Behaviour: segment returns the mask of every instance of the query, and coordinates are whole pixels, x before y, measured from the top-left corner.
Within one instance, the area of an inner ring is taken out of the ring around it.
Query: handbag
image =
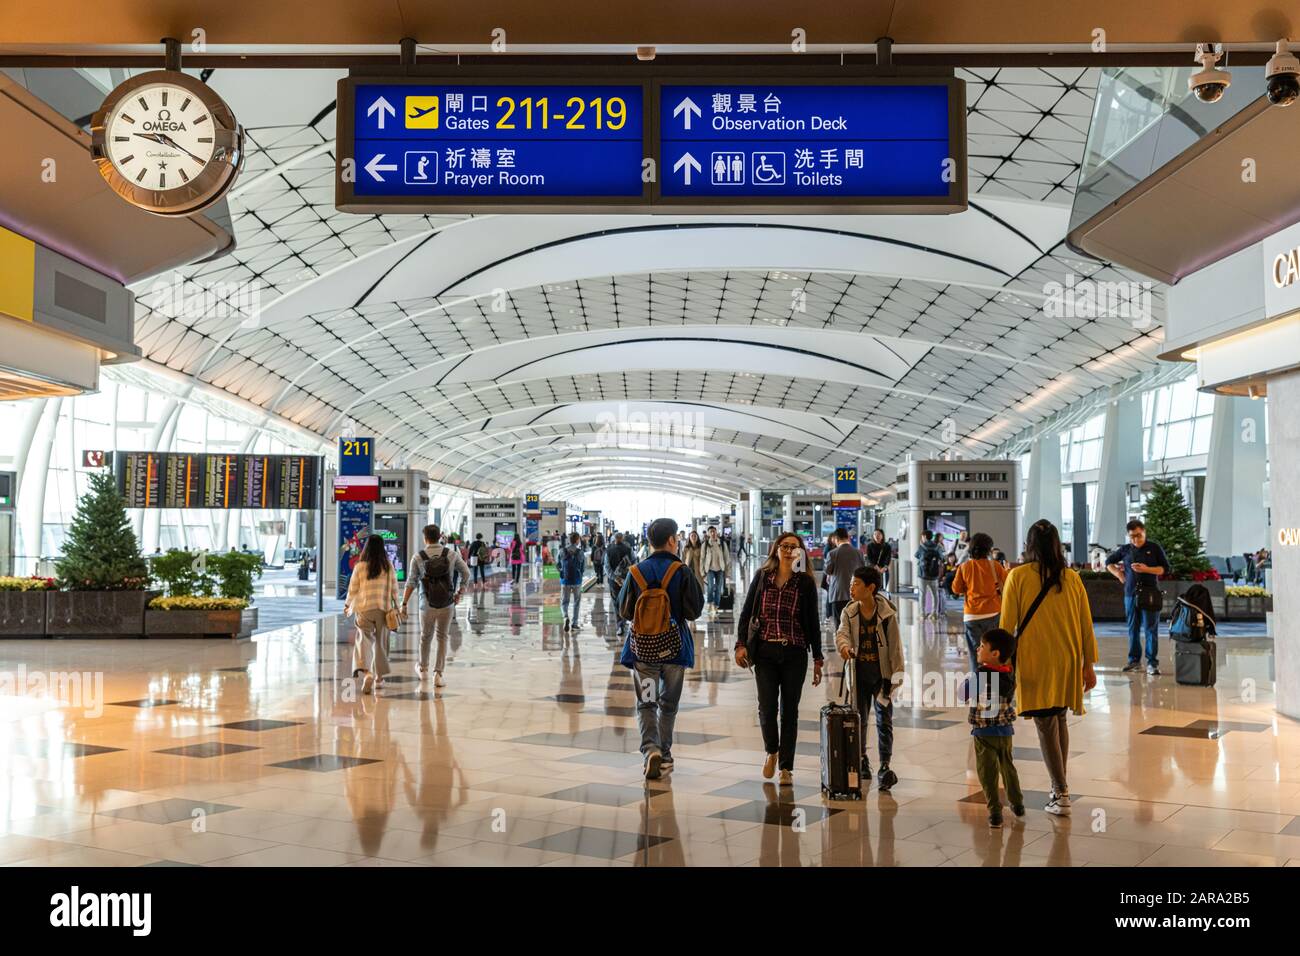
[[[1138,608],[1144,611],[1161,611],[1163,606],[1163,593],[1157,586],[1145,585],[1139,585],[1136,591],[1135,597]]]
[[[401,621],[401,611],[395,602],[392,607],[388,608],[385,613],[385,622],[386,628],[390,631],[396,631],[400,625]]]
[[[748,662],[752,666],[757,659],[756,654],[762,640],[762,622],[758,613],[761,608],[762,597],[765,586],[766,575],[761,570],[756,577],[756,590],[754,596],[753,610],[748,621],[747,632],[744,643]]]
[[[1025,615],[1017,626],[1015,633],[1017,644],[1016,649],[1018,653],[1019,642],[1025,630],[1050,589],[1056,584],[1058,579],[1054,577],[1043,583],[1039,593],[1028,609]],[[1016,655],[1013,651],[1013,660]]]

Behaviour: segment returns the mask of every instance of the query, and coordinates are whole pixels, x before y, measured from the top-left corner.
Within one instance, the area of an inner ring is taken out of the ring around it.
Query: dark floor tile
[[[1280,831],[1280,834],[1290,836],[1300,836],[1300,816],[1297,816]]]
[[[319,772],[330,772],[380,762],[376,759],[330,754],[317,754],[309,756],[274,763],[267,765],[276,768]]]
[[[562,693],[537,699],[539,700],[570,704],[584,704],[587,698],[582,694]]]
[[[797,802],[789,787],[782,788],[769,784],[770,789],[777,791],[777,796],[773,799],[754,800],[731,808],[710,814],[713,818],[775,825],[788,826],[796,819],[796,811],[801,811],[802,822],[806,825],[822,821],[835,814],[843,812],[840,808],[827,807],[819,804]]]
[[[125,706],[141,708],[147,708],[176,705],[180,704],[180,701],[167,699],[142,699],[128,701],[112,702],[109,706]]]
[[[241,665],[239,666],[223,667],[215,669],[220,672],[230,672],[247,673],[248,665]],[[150,865],[163,865],[161,864],[147,864]]]
[[[53,757],[68,757],[77,758],[115,752],[122,752],[123,748],[110,747],[70,741],[52,741],[45,739],[16,739],[9,746],[12,752],[25,756],[46,759]]]
[[[631,787],[597,783],[590,783],[542,795],[547,799],[620,807],[644,803],[650,796],[644,787]]]
[[[197,809],[208,815],[242,809],[237,806],[178,798],[168,798],[161,800],[99,812],[107,816],[136,821],[163,825],[194,818]]]
[[[1187,727],[1200,729],[1217,730],[1218,735],[1235,731],[1257,733],[1266,731],[1270,729],[1270,725],[1265,723],[1222,720],[1202,719],[1188,723]]]
[[[527,848],[592,857],[600,859],[611,860],[667,842],[670,838],[662,836],[592,827],[577,827],[522,844]]]
[[[1146,735],[1200,739],[1213,739],[1217,737],[1217,732],[1211,728],[1203,727],[1156,725],[1140,731],[1140,735]]]
[[[709,792],[709,796],[728,797],[750,800],[765,800],[767,795],[764,788],[775,786],[774,781],[744,780]],[[820,786],[797,785],[797,786],[780,788],[796,802],[820,794]]]
[[[209,741],[205,742],[154,751],[155,753],[198,758],[209,758],[234,754],[259,749],[258,747],[230,743],[219,741]]]
[[[295,726],[301,726],[303,722],[259,718],[231,722],[219,725],[221,728],[252,732],[261,732]]]

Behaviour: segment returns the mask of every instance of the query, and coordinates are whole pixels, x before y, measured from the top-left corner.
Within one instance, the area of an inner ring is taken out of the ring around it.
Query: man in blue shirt
[[[704,599],[698,578],[683,565],[673,574],[667,585],[671,619],[680,634],[681,650],[672,660],[650,662],[638,660],[632,646],[634,637],[630,631],[619,662],[633,671],[645,779],[656,779],[673,769],[672,740],[679,699],[683,690],[685,670],[694,666],[694,645],[688,622],[697,619],[703,611]],[[649,524],[647,535],[652,552],[636,566],[648,589],[658,586],[672,565],[681,563],[677,556],[677,523],[670,518],[659,518]],[[641,589],[635,577],[629,573],[622,587],[617,605],[619,617],[631,621]]]
[[[581,536],[576,532],[569,534],[569,544],[560,550],[556,559],[560,571],[562,590],[562,606],[564,610],[564,631],[576,630],[580,627],[579,617],[581,601],[583,577],[586,565],[586,557],[581,547]]]
[[[1128,662],[1122,670],[1129,672],[1140,669],[1143,649],[1140,632],[1145,631],[1145,647],[1148,675],[1159,676],[1158,657],[1158,633],[1159,609],[1144,610],[1139,605],[1138,590],[1146,588],[1157,588],[1158,577],[1173,570],[1160,544],[1147,539],[1144,523],[1138,519],[1131,519],[1126,526],[1130,543],[1120,547],[1106,558],[1107,569],[1126,586],[1124,600],[1129,636]]]

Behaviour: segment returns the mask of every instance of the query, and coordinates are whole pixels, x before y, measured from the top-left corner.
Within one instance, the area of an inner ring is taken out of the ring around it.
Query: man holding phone
[[[1159,575],[1170,573],[1172,569],[1166,554],[1158,543],[1147,538],[1145,526],[1141,520],[1134,518],[1126,525],[1129,541],[1106,557],[1107,570],[1125,585],[1124,601],[1129,637],[1128,662],[1122,671],[1131,672],[1140,669],[1143,651],[1142,632],[1145,632],[1145,650],[1147,661],[1147,674],[1159,677],[1158,654],[1158,641],[1159,607],[1143,608],[1139,592],[1145,589],[1158,589]]]

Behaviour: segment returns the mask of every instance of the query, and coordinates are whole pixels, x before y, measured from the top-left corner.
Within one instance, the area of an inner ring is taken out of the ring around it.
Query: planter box
[[[242,610],[196,610],[188,609],[154,610],[145,610],[145,635],[149,637],[210,637],[233,638],[239,635],[242,629]]]
[[[238,633],[238,637],[243,638],[251,637],[254,630],[258,627],[259,621],[258,607],[252,606],[242,610],[240,628]]]
[[[34,591],[0,591],[0,637],[29,638],[45,637],[47,597],[48,590],[36,590]]]
[[[1106,578],[1084,578],[1083,582],[1089,601],[1091,611],[1094,621],[1122,621],[1126,619],[1124,604],[1124,585],[1109,574]]]
[[[1224,619],[1231,620],[1264,620],[1268,612],[1272,611],[1272,596],[1241,597],[1225,596],[1225,608]]]
[[[144,635],[146,605],[159,592],[141,591],[47,591],[46,635],[60,637],[91,636],[121,637],[126,636],[140,637]]]

